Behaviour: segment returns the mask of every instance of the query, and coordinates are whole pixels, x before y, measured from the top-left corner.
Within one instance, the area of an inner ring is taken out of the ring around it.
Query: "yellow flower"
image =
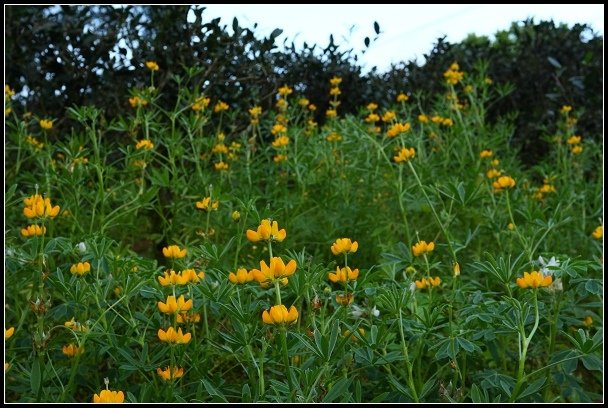
[[[583,152],[583,147],[579,145],[578,145],[571,147],[571,152],[573,155],[577,155]]]
[[[428,287],[435,287],[440,285],[441,283],[441,278],[437,276],[433,278],[424,278],[420,280],[416,280],[415,282],[416,288],[420,289],[424,289]]]
[[[316,111],[317,107],[315,106],[317,105],[312,104],[308,105],[308,109],[312,112]]]
[[[286,161],[288,157],[288,156],[284,154],[278,154],[273,157],[273,161],[276,163],[281,163],[279,162]]]
[[[44,148],[44,143],[42,143],[37,139],[34,137],[30,135],[28,135],[25,140],[26,143],[32,146],[38,150],[42,150],[43,146]]]
[[[262,112],[262,108],[259,106],[255,106],[251,108],[248,111],[251,117],[257,118]]]
[[[368,104],[366,108],[370,111],[373,111],[378,108],[378,104],[377,104],[373,102],[372,102]]]
[[[493,154],[492,150],[485,149],[487,150],[482,150],[480,153],[480,158],[488,158],[493,156]]]
[[[539,193],[543,194],[547,194],[553,192],[557,191],[556,190],[554,186],[550,184],[543,184],[538,190]]]
[[[581,136],[573,135],[567,139],[567,144],[572,145],[576,145],[581,143]]]
[[[189,276],[185,276],[181,273],[177,273],[173,270],[165,271],[163,276],[158,276],[158,281],[162,286],[175,285],[183,285],[187,284],[190,280]]]
[[[544,276],[541,272],[535,271],[529,272],[524,272],[524,276],[516,279],[516,282],[519,287],[523,289],[529,288],[548,287],[552,282],[552,275]]]
[[[420,289],[424,289],[426,288],[428,283],[427,284],[427,279],[423,278],[423,279],[415,281],[416,288]]]
[[[231,283],[236,284],[241,284],[249,282],[253,280],[253,277],[251,273],[246,270],[248,269],[243,268],[239,268],[236,273],[230,272],[228,278]]]
[[[507,227],[508,229],[512,231],[513,230],[515,229],[515,225],[513,223],[509,223]]]
[[[591,327],[593,323],[593,319],[592,316],[588,316],[590,315],[586,316],[582,322],[582,324],[586,327]]]
[[[429,121],[429,120],[428,116],[424,114],[420,114],[419,116],[418,114],[418,121],[422,123],[428,123]]]
[[[232,212],[231,217],[234,222],[238,222],[239,221],[241,216],[239,211],[236,210]]]
[[[328,273],[328,278],[331,282],[335,283],[340,282],[346,282],[353,281],[357,279],[359,275],[359,270],[357,269],[351,270],[351,268],[347,266],[343,268],[341,268],[338,266],[335,273]]]
[[[443,118],[441,124],[445,126],[453,126],[454,121],[450,118]]]
[[[592,234],[592,235],[594,238],[599,240],[603,238],[603,226],[601,225],[597,227],[596,227]]]
[[[201,110],[209,106],[210,102],[210,98],[206,97],[200,97],[195,100],[191,107],[192,110],[197,111]]]
[[[510,188],[514,188],[516,184],[515,180],[512,178],[508,176],[501,176],[492,184],[493,188],[498,192],[502,191],[505,189]]]
[[[286,85],[285,85],[277,90],[279,95],[284,97],[289,95],[293,93],[293,89]]]
[[[415,256],[420,256],[424,254],[425,253],[431,252],[433,251],[435,246],[433,241],[427,244],[426,241],[420,241],[413,245],[412,248],[412,254]]]
[[[292,305],[288,311],[285,306],[281,304],[280,305],[272,306],[269,311],[264,310],[262,315],[262,319],[265,324],[274,325],[290,324],[296,322],[299,316],[296,307]]]
[[[222,101],[218,101],[214,107],[213,109],[215,113],[217,113],[229,109],[229,105],[226,103]]]
[[[453,272],[455,277],[461,276],[460,275],[460,266],[458,262],[457,262],[453,264]]]
[[[348,305],[353,303],[354,299],[354,297],[352,293],[347,293],[349,294],[337,294],[336,297],[336,302],[341,305],[344,306],[348,306]]]
[[[560,111],[561,111],[561,113],[565,114],[569,113],[572,109],[572,106],[567,105],[563,105]]]
[[[429,283],[434,287],[439,286],[441,283],[441,278],[437,276],[436,277],[428,279]]]
[[[453,63],[448,70],[445,71],[443,75],[446,80],[448,84],[455,85],[459,83],[463,78],[464,76],[464,72],[460,71],[459,72],[459,67],[457,63]]]
[[[386,111],[382,116],[382,118],[381,118],[383,122],[389,122],[395,119],[396,117],[396,113],[393,111]]]
[[[21,229],[21,232],[22,236],[27,237],[40,236],[45,234],[46,232],[46,227],[44,226],[40,226],[36,224],[32,224],[34,225],[29,225],[25,228]]]
[[[397,102],[405,102],[409,100],[409,98],[406,94],[402,93],[400,93],[397,97]]]
[[[217,210],[219,206],[219,201],[215,201],[211,202],[211,197],[205,197],[200,201],[196,202],[196,208],[204,211]]]
[[[333,86],[337,86],[342,82],[342,78],[340,77],[335,76],[330,79],[330,84]]]
[[[5,329],[5,340],[7,340],[11,337],[13,336],[15,330],[14,327],[10,327],[9,329]]]
[[[331,246],[331,250],[334,255],[338,255],[344,253],[350,252],[355,253],[358,249],[358,241],[351,242],[351,238],[338,238]]]
[[[136,97],[138,96],[134,96],[130,98],[129,97],[129,102],[132,107],[134,108],[138,106],[146,106],[148,103],[148,101],[142,98]]]
[[[310,101],[306,98],[299,98],[297,104],[303,107],[307,107],[310,103]]]
[[[289,137],[283,135],[278,137],[272,142],[272,146],[275,148],[278,148],[286,146],[289,144]],[[277,126],[283,126],[281,125],[274,125]]]
[[[5,99],[6,97],[10,98],[15,95],[15,91],[11,89],[9,85],[5,85]]]
[[[45,130],[49,130],[53,128],[53,121],[49,119],[41,119],[39,122],[40,127]]]
[[[181,378],[184,374],[184,369],[179,367],[168,367],[164,370],[163,371],[160,367],[156,369],[157,373],[163,380],[168,381],[172,379],[174,379]]]
[[[332,89],[331,87],[329,94],[332,96],[337,96],[341,94],[341,92],[339,88],[337,87],[333,87]]]
[[[202,270],[197,273],[194,269],[186,269],[181,272],[181,274],[185,280],[186,279],[188,280],[187,281],[192,283],[196,283],[200,282],[200,280],[205,278],[205,274]]]
[[[159,301],[158,306],[160,312],[167,314],[174,314],[189,310],[192,308],[193,302],[191,298],[186,302],[183,294],[176,300],[175,296],[171,295],[167,297],[166,303]]]
[[[24,199],[25,206],[23,210],[23,213],[26,218],[38,218],[36,217],[45,218],[53,218],[57,216],[60,210],[60,206],[53,206],[49,197],[43,199],[41,195],[36,194],[32,196]]]
[[[414,157],[415,155],[415,150],[412,146],[411,148],[402,147],[398,154],[392,158],[398,163],[405,162]]]
[[[124,395],[123,391],[102,390],[99,394],[94,394],[93,401],[95,403],[124,403]]]
[[[499,177],[502,173],[502,172],[496,169],[492,168],[493,169],[488,170],[486,174],[487,178],[491,178],[490,179]]]
[[[78,346],[72,343],[62,346],[62,353],[69,357],[73,357],[81,354],[85,351],[83,346]]]
[[[152,71],[158,71],[159,69],[159,68],[158,64],[154,61],[146,61],[145,64],[146,67]]]
[[[70,271],[72,274],[82,276],[87,273],[90,272],[91,268],[89,262],[80,262],[71,266]]]
[[[331,132],[326,138],[327,141],[332,142],[342,141],[342,136],[336,132]]]
[[[214,164],[214,166],[215,170],[220,171],[226,171],[229,169],[229,165],[226,163],[222,161],[219,162]]]
[[[260,270],[256,269],[252,269],[250,273],[253,279],[265,287],[270,283],[274,283],[277,279],[284,285],[288,283],[287,277],[288,277],[294,274],[297,267],[297,264],[295,260],[291,260],[285,265],[284,261],[279,257],[272,257],[270,261],[270,267],[264,261],[260,261]]]
[[[336,117],[337,115],[337,111],[335,109],[331,108],[326,111],[326,116],[331,118],[332,117]]]
[[[368,123],[372,123],[376,122],[380,120],[380,116],[378,114],[374,113],[369,113],[365,119],[364,118],[364,122]]]
[[[70,321],[66,321],[64,324],[65,327],[70,329],[76,332],[80,332],[84,333],[89,329],[85,326],[78,322],[76,322],[74,316]]]
[[[287,133],[287,127],[282,124],[276,123],[271,129],[271,133],[274,135]],[[273,146],[276,147],[278,147],[279,146],[275,146],[274,142],[273,141]],[[287,137],[287,143],[285,143],[285,146],[288,142],[289,140]]]
[[[391,138],[396,136],[400,134],[406,133],[411,129],[411,125],[408,123],[396,123],[389,127],[387,131],[387,137]]]
[[[176,258],[176,259],[185,257],[187,252],[187,249],[180,249],[180,247],[176,245],[171,245],[167,247],[163,247],[162,251],[164,256],[167,258]]]
[[[136,149],[138,150],[142,149],[146,150],[150,150],[154,148],[154,145],[150,140],[144,139],[139,141],[138,142],[136,145]]]
[[[183,334],[181,327],[176,331],[173,327],[169,327],[166,331],[159,329],[158,332],[158,336],[161,341],[170,343],[181,344],[186,344],[190,342],[191,338],[191,333]]]
[[[496,159],[495,159],[490,162],[492,166],[498,166],[500,164],[500,160]]]
[[[189,314],[185,313],[180,313],[176,315],[176,319],[177,323],[196,323],[200,322],[201,318],[201,317],[200,313],[193,313]]]
[[[284,111],[287,109],[288,103],[286,100],[281,98],[276,102],[276,106],[280,111]],[[278,122],[278,119],[277,120]]]
[[[247,230],[246,233],[247,238],[252,242],[257,242],[261,240],[273,240],[281,242],[286,238],[286,233],[285,229],[279,230],[277,221],[272,221],[272,225],[269,219],[265,219],[261,221],[261,222],[256,231],[251,230]]]

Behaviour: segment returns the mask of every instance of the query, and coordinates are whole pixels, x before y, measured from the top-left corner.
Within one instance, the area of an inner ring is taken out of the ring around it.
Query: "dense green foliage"
[[[602,144],[578,132],[580,109],[565,104],[559,108],[545,157],[533,166],[523,166],[511,141],[516,131],[513,117],[488,121],[489,107],[511,96],[501,78],[489,78],[486,63],[466,71],[450,61],[433,80],[438,92],[378,99],[357,108],[355,115],[345,112],[344,78],[330,76],[324,101],[338,112],[315,109],[292,84],[282,84],[268,109],[256,109],[257,99],[239,110],[237,101],[200,93],[200,67],[171,68],[149,61],[133,75],[146,78],[129,90],[131,97],[119,114],[109,115],[103,106],[72,106],[49,123],[38,113],[27,115],[10,89],[5,87],[6,141],[5,182],[5,400],[12,402],[87,402],[110,397],[135,402],[595,402],[603,397],[603,174],[594,170],[602,160]],[[101,86],[91,93],[102,100],[115,89]],[[314,112],[322,112],[324,124],[314,122]],[[165,95],[160,89],[174,89],[176,95]],[[178,75],[167,79],[166,68]],[[101,393],[106,387],[121,394]],[[279,223],[273,231],[268,220]]]

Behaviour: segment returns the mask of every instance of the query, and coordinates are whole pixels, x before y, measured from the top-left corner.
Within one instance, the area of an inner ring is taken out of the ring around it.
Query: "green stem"
[[[409,225],[402,197],[403,193],[403,179],[402,181],[403,166],[399,166],[399,171],[398,188],[399,192],[398,196],[398,200],[403,220],[405,231],[405,236],[407,245],[411,244],[410,243],[410,236]]]
[[[452,245],[450,237],[447,231],[441,221],[433,205],[422,184],[420,179],[411,163],[411,161],[407,161],[407,162],[426,200],[429,205],[436,220],[443,234],[446,239],[450,252],[453,258],[453,263],[458,262],[455,251]]]
[[[407,372],[407,380],[406,380],[414,398],[414,402],[418,403],[419,401],[416,389],[413,378],[412,369],[412,365],[409,360],[408,349],[405,341],[402,320],[402,313],[399,309],[399,329],[401,340],[402,351],[404,356]]]
[[[538,327],[539,323],[539,313],[537,295],[537,289],[534,289],[535,322],[533,327],[528,337],[525,336],[525,329],[523,326],[525,322],[522,322],[520,335],[522,338],[522,345],[520,355],[518,371],[517,382],[509,401],[514,402],[519,394],[520,389],[524,382],[525,377],[524,374],[525,363],[528,347]]]
[[[532,254],[529,249],[523,237],[520,232],[519,228],[517,228],[516,224],[515,224],[511,208],[509,191],[507,190],[505,191],[506,195],[506,200],[507,208],[510,220],[514,227],[514,230],[519,239],[522,246],[528,257],[530,264],[532,264],[533,263]]]
[[[291,376],[291,372],[287,345],[286,334],[286,329],[283,324],[280,329],[280,334],[282,347],[282,351],[288,382],[290,392],[290,396],[289,401],[292,402],[293,400],[294,389]]]

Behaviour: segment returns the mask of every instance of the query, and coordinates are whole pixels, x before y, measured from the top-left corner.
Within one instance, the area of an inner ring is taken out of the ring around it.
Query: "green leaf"
[[[219,391],[208,381],[204,379],[201,380],[205,388],[209,395],[213,396],[219,399],[223,402],[227,403],[228,402],[224,395]]]
[[[380,32],[380,27],[377,21],[374,21],[374,30],[376,34],[379,34]]]
[[[381,394],[380,394],[370,401],[370,403],[376,403],[383,402],[385,399],[390,393],[389,392],[385,392]]]
[[[378,328],[376,325],[372,325],[370,331],[370,345],[374,346],[376,343],[377,336],[378,332]]]
[[[595,371],[601,371],[602,369],[603,363],[601,359],[594,355],[585,355],[581,357],[583,364],[588,370]]]
[[[435,385],[435,378],[431,377],[423,386],[419,396],[419,400],[421,400],[425,398],[433,389]]]
[[[394,376],[390,375],[389,377],[389,381],[397,391],[411,400],[413,400],[413,398],[408,388],[401,384]]]
[[[595,295],[599,295],[603,293],[602,286],[597,280],[593,280],[589,279],[585,284],[585,289],[591,294]]]
[[[533,394],[540,390],[541,388],[544,384],[546,380],[546,376],[545,378],[544,376],[533,382],[520,394],[518,398],[521,399],[525,397]]]
[[[473,384],[471,388],[470,396],[473,403],[484,403],[489,402],[489,400],[487,392],[484,388],[483,392],[483,396],[481,390],[476,384]]]
[[[341,378],[329,391],[323,400],[323,402],[331,402],[343,394],[347,391],[352,381],[350,378]]]
[[[40,361],[37,359],[35,359],[32,365],[32,367],[30,377],[30,382],[31,390],[33,395],[37,395],[39,389],[41,384],[41,372]]]

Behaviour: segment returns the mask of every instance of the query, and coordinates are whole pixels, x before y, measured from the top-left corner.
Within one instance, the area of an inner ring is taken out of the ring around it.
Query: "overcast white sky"
[[[604,4],[594,5],[482,5],[470,4],[448,5],[248,5],[214,5],[208,5],[202,16],[207,19],[221,17],[221,23],[231,27],[232,19],[237,16],[241,27],[252,28],[254,23],[259,23],[254,32],[260,36],[268,35],[276,28],[284,29],[283,34],[277,39],[280,45],[285,38],[299,46],[305,41],[309,44],[327,45],[331,33],[337,43],[343,44],[342,51],[352,47],[355,51],[364,50],[364,37],[374,38],[373,22],[378,21],[382,33],[359,60],[367,70],[376,65],[380,71],[388,70],[391,62],[408,61],[416,58],[419,62],[423,62],[423,54],[429,52],[438,37],[446,35],[449,42],[459,42],[470,33],[490,36],[499,30],[508,29],[513,21],[534,17],[536,21],[552,19],[556,22],[566,23],[570,26],[576,23],[586,23],[603,36]]]

